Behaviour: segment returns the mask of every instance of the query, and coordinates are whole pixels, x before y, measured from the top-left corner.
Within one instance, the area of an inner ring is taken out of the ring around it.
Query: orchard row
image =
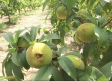
[[[41,0],[1,0],[0,3],[0,13],[1,17],[6,16],[8,16],[9,22],[11,21],[10,18],[11,20],[10,16],[12,15],[19,14],[20,15],[23,11],[25,13],[29,10],[33,10],[40,6],[42,2]]]

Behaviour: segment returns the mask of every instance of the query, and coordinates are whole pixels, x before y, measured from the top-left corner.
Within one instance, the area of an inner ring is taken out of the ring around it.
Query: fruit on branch
[[[61,6],[57,8],[56,12],[56,16],[60,19],[66,19],[67,15],[67,9],[63,6]]]
[[[27,49],[26,54],[26,58],[28,63],[31,67],[38,68],[38,69],[42,67],[42,66],[49,65],[52,59],[52,52],[51,48],[47,45],[43,43],[36,43],[32,45]]]
[[[77,29],[77,35],[80,40],[84,42],[91,43],[89,42],[93,42],[97,39],[96,38],[94,31],[95,24],[91,23],[83,23],[85,24],[81,24]]]
[[[24,38],[22,36],[20,37],[19,38],[17,46],[18,44],[18,48],[19,47],[25,48],[30,46],[29,42]]]
[[[70,59],[74,65],[76,67],[74,68],[82,69],[83,70],[85,66],[84,67],[84,62],[81,60],[82,59],[77,56],[73,55],[67,55],[66,57]]]
[[[84,42],[79,39],[77,35],[77,33],[75,33],[75,35],[73,37],[74,41],[78,44],[83,44]]]

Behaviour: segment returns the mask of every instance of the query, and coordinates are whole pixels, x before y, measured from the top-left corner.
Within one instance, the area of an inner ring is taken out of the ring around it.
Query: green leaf
[[[40,68],[34,76],[35,77],[32,77],[31,81],[45,81],[43,80],[48,81],[49,81],[52,75],[51,74],[51,70],[50,66],[42,66],[44,67]]]
[[[107,16],[103,16],[105,17],[100,17],[99,16],[98,21],[100,25],[100,26],[104,26],[102,25],[106,22],[105,19],[106,21]]]
[[[89,0],[87,5],[88,7],[88,9],[90,9],[94,8],[97,4],[99,0]]]
[[[8,42],[12,43],[14,39],[13,38],[13,33],[10,32],[6,34],[3,34],[3,36],[7,42]]]
[[[19,54],[21,62],[22,62],[23,67],[27,70],[31,67],[30,66],[27,61],[26,58],[26,50],[23,50],[21,54]]]
[[[96,26],[94,29],[95,34],[97,37],[99,47],[101,47],[105,49],[108,49],[109,47],[109,46],[108,33],[106,29],[104,28],[100,28]]]
[[[71,12],[72,8],[75,4],[77,1],[78,0],[67,0],[67,8],[69,15]]]
[[[93,43],[87,43],[86,45],[85,43],[83,50],[83,54],[82,54],[84,58],[84,61],[87,62],[89,56],[91,52],[91,51],[95,49],[95,45],[97,44]]]
[[[80,77],[79,80],[80,81],[96,81],[92,79],[91,78],[88,74],[82,74],[84,75]]]
[[[89,66],[86,70],[84,74],[80,77],[80,81],[84,81],[82,80],[87,81],[100,81],[105,80],[103,81],[108,81],[106,77],[96,68],[91,66]],[[84,77],[85,77],[85,78],[84,79]]]
[[[64,81],[63,76],[62,76],[60,71],[54,66],[50,66],[51,68],[51,73],[54,80],[55,81]]]
[[[19,57],[17,52],[16,50],[13,54],[11,60],[12,58],[12,62],[18,66],[20,66],[20,64],[18,60],[18,56]]]
[[[108,31],[108,38],[109,42],[111,42],[112,44],[112,32],[110,31]]]
[[[45,3],[44,1],[42,10],[43,12],[48,2],[50,2],[50,0],[45,0]]]
[[[108,63],[103,66],[100,70],[104,75],[107,79],[108,78],[112,77],[112,61]]]
[[[112,44],[107,51],[103,53],[103,57],[100,61],[99,67],[101,68],[103,66],[108,63],[112,61],[111,56],[112,58]]]
[[[47,43],[48,46],[55,51],[57,50],[57,48],[56,44],[52,43]]]
[[[92,22],[90,23],[93,23],[97,25],[97,23],[96,19],[91,16],[90,14],[86,13],[82,13],[84,17],[90,21]]]
[[[102,15],[102,13],[101,9],[104,8],[104,7],[106,3],[105,1],[100,0],[98,5],[97,5],[95,9],[96,9],[96,14],[101,15]]]
[[[33,41],[35,41],[37,34],[40,28],[40,25],[36,26],[38,27],[31,27],[30,32],[32,42]]]
[[[46,34],[48,35],[43,35],[39,41],[40,42],[48,41],[52,39],[61,39],[60,36],[59,36],[56,34]]]
[[[74,81],[74,79],[69,76],[63,69],[60,69],[61,72],[64,79],[64,81]]]
[[[64,45],[65,46],[60,47],[59,50],[58,52],[57,50],[57,54],[60,55],[69,48],[70,47],[68,47]]]
[[[18,41],[18,39],[20,35],[23,31],[24,30],[18,30],[15,32],[14,39],[14,43],[17,43]]]
[[[95,56],[94,56],[91,64],[90,65],[90,66],[94,66],[94,67],[98,66],[99,62],[99,58]]]
[[[71,77],[75,80],[76,80],[76,70],[74,65],[71,60],[66,57],[58,57],[58,62],[62,69]]]
[[[12,62],[13,61],[9,60],[5,63],[5,71],[7,76],[13,76],[12,71]]]
[[[13,63],[12,62],[12,67],[14,75],[18,78],[23,79],[24,79],[24,76],[21,70],[21,68]]]
[[[30,34],[27,32],[26,33],[22,35],[24,39],[25,39],[29,42],[33,41],[31,39],[31,38]]]

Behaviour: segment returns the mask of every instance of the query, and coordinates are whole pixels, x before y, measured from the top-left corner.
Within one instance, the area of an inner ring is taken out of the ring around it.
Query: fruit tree
[[[43,6],[42,11],[44,11],[46,7],[47,6],[50,10],[48,14],[45,19],[45,21],[49,15],[51,20],[52,29],[48,30],[47,31],[45,27],[43,30],[44,34],[43,35],[42,34],[40,39],[37,39],[37,35],[39,34],[41,29],[42,29],[40,25],[36,27],[32,27],[28,29],[17,30],[14,34],[10,32],[6,34],[3,35],[3,36],[9,44],[8,54],[7,55],[3,62],[2,67],[3,71],[3,75],[0,79],[0,80],[7,79],[10,81],[15,80],[21,81],[24,80],[24,75],[21,68],[25,68],[27,70],[31,67],[36,68],[38,69],[37,73],[32,77],[31,76],[31,81],[84,81],[112,81],[112,1],[110,0],[46,0],[43,2]],[[71,47],[66,46],[65,38],[67,33],[68,33],[73,37],[73,41],[71,41],[77,44],[77,45],[82,47],[77,51],[73,50],[66,53],[65,51]],[[23,31],[26,30],[25,34]],[[81,50],[82,52],[79,51]]]

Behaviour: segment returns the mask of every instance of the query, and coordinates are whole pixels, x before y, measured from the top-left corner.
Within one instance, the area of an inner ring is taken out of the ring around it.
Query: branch
[[[67,6],[61,1],[63,0],[59,0],[63,5],[63,7],[64,5],[67,10]]]
[[[109,24],[112,20],[112,16],[111,19],[105,24],[102,26],[104,27]]]
[[[99,2],[100,5],[104,11],[105,11],[105,10],[102,4]],[[106,14],[108,14],[107,11]]]

